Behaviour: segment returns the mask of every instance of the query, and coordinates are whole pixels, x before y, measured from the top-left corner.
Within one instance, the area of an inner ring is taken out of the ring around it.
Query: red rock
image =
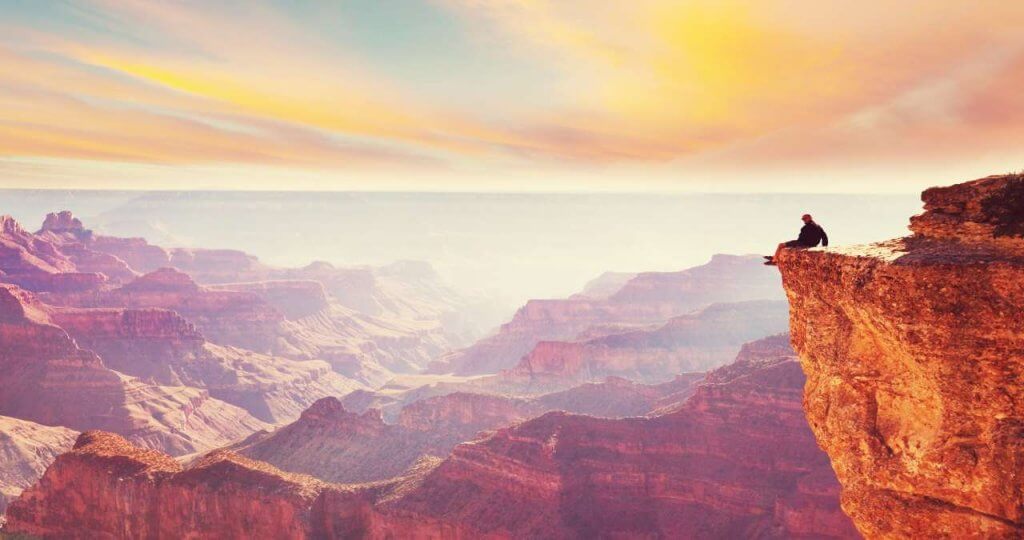
[[[778,278],[762,266],[757,257],[717,255],[707,264],[679,272],[643,273],[628,281],[619,291],[604,298],[593,298],[583,295],[557,300],[531,300],[517,312],[511,321],[503,325],[497,333],[467,348],[447,355],[431,367],[432,371],[438,373],[450,371],[462,375],[487,374],[510,368],[540,342],[574,340],[590,330],[589,337],[597,337],[591,331],[596,327],[619,325],[613,332],[620,333],[622,324],[634,327],[664,323],[670,319],[705,307],[714,302],[734,302],[750,300],[781,299]]]
[[[136,448],[123,439],[110,433],[91,432],[81,435],[73,451],[60,456],[37,485],[27,491],[9,508],[7,530],[43,538],[242,538],[323,539],[416,537],[475,538],[473,531],[428,518],[382,515],[374,507],[414,488],[434,464],[426,462],[402,478],[370,486],[341,486],[328,484],[306,476],[286,473],[266,464],[228,452],[213,453],[187,469],[165,455]]]
[[[816,446],[799,406],[804,377],[793,357],[734,367],[730,375],[703,386],[680,410],[662,416],[613,420],[554,413],[497,432],[491,438],[461,445],[412,492],[382,508],[450,520],[488,532],[523,537],[749,537],[768,536],[857,537],[852,525],[838,507],[838,487],[825,456]]]
[[[333,372],[328,364],[322,361],[299,361],[208,343],[193,325],[172,311],[160,309],[140,309],[102,308],[96,309],[61,308],[50,310],[50,318],[73,337],[80,346],[98,353],[106,366],[125,374],[161,384],[192,387],[206,390],[213,397],[242,408],[260,420],[271,423],[282,423],[294,420],[308,406],[321,397],[345,394],[357,388],[358,384]]]
[[[136,442],[180,454],[223,445],[265,425],[240,409],[211,398],[207,392],[192,388],[151,385],[109,369],[95,353],[79,347],[63,329],[53,323],[48,308],[29,293],[10,285],[0,285],[0,364],[0,414],[48,425],[61,425],[80,430],[99,428],[124,434]]]
[[[35,483],[57,455],[71,449],[77,433],[67,428],[46,426],[23,420],[0,416],[0,525],[2,525],[4,512],[8,503],[19,495],[23,489]]]
[[[65,210],[58,213],[48,213],[42,226],[41,231],[59,232],[75,232],[84,231],[83,223],[79,219],[74,217],[70,211]]]
[[[36,237],[24,229],[9,215],[0,216],[0,268],[8,275],[37,274],[50,274],[62,272],[71,272],[75,270],[74,265],[68,258],[59,251],[53,243]]]
[[[272,464],[285,470],[309,474],[332,482],[366,482],[386,479],[399,475],[425,455],[444,455],[460,442],[472,436],[476,430],[420,430],[401,425],[384,424],[379,410],[370,409],[361,414],[346,411],[339,400],[330,397],[319,400],[303,413],[298,420],[271,433],[257,434],[230,448],[234,452]]]
[[[788,313],[786,302],[754,301],[727,304],[715,304],[696,313],[673,318],[660,327],[650,330],[636,330],[589,339],[584,341],[564,342],[542,341],[513,368],[502,373],[502,377],[511,381],[518,381],[530,388],[556,389],[614,376],[641,382],[662,382],[681,372],[704,371],[726,364],[733,359],[744,342],[785,330]]]
[[[215,343],[236,346],[259,352],[271,352],[277,344],[280,325],[285,319],[283,315],[256,294],[227,290],[215,290],[197,285],[187,274],[171,268],[163,268],[142,276],[119,288],[77,295],[46,295],[48,301],[82,307],[118,307],[136,309],[157,308],[175,311],[192,323],[209,339]]]
[[[446,461],[420,460],[400,479],[361,486],[339,486],[292,474],[230,452],[215,452],[184,471],[170,458],[135,448],[110,434],[83,434],[73,452],[60,456],[40,481],[10,506],[8,531],[48,537],[183,537],[385,538],[614,537],[857,537],[849,520],[838,509],[838,487],[825,455],[816,446],[799,407],[803,376],[794,358],[755,359],[749,358],[703,387],[678,412],[654,417],[610,420],[554,412],[458,447]],[[382,427],[378,416],[349,414],[336,400],[321,400],[303,415],[304,430],[320,426],[312,435],[341,426],[348,432],[378,433]]]
[[[867,537],[1020,538],[1024,531],[1024,349],[1024,176],[1009,175],[924,191],[925,213],[911,219],[914,236],[870,245],[785,252],[779,264],[791,306],[791,332],[808,378],[804,404],[810,423],[843,485],[843,506]]]

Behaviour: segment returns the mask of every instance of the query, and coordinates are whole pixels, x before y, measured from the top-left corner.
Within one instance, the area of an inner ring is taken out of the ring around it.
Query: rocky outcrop
[[[857,537],[849,520],[838,508],[838,486],[825,455],[817,448],[799,405],[804,376],[792,355],[745,362],[701,388],[676,412],[648,418],[604,419],[555,412],[498,432],[489,438],[461,445],[415,490],[383,508],[450,520],[493,533],[521,537],[562,538],[619,537]]]
[[[211,397],[207,391],[187,387],[154,385],[109,369],[94,352],[80,348],[67,332],[53,322],[48,308],[29,293],[10,285],[0,285],[0,381],[0,414],[48,425],[60,425],[79,430],[99,428],[122,434],[141,444],[179,454],[220,446],[265,426],[241,409]]]
[[[87,432],[80,436],[72,452],[60,456],[38,484],[26,492],[10,507],[8,529],[44,538],[176,538],[191,532],[191,537],[230,537],[299,538],[303,525],[309,529],[309,507],[324,486],[314,479],[290,475],[230,454],[214,456],[188,471],[166,454],[134,447],[121,437],[104,432]],[[48,504],[52,498],[61,498],[62,504]]]
[[[80,307],[111,307],[136,309],[157,308],[176,312],[195,325],[207,338],[216,343],[240,347],[263,353],[274,350],[284,316],[256,294],[229,290],[214,290],[198,285],[187,274],[171,268],[162,268],[140,277],[118,288],[78,295],[46,295],[48,301]]]
[[[564,388],[613,376],[640,382],[652,383],[665,381],[682,372],[704,371],[724,365],[734,359],[742,344],[754,339],[784,331],[787,325],[788,307],[784,301],[753,301],[736,303],[715,304],[696,313],[673,318],[657,329],[629,331],[581,341],[567,342],[542,341],[513,368],[501,374],[509,382],[518,381],[530,387],[553,389]]]
[[[385,424],[378,409],[370,409],[360,414],[347,411],[337,398],[323,398],[304,411],[298,420],[273,432],[256,434],[230,448],[234,452],[269,463],[285,470],[308,474],[331,482],[365,482],[383,480],[399,475],[427,455],[444,456],[457,444],[472,437],[477,431],[476,423],[450,415],[429,418],[425,424],[409,421],[397,425]],[[508,407],[513,414],[489,419],[493,422],[511,416],[516,419],[514,407]],[[497,407],[509,406],[499,398]]]
[[[307,476],[284,472],[269,465],[226,451],[210,454],[186,469],[165,454],[138,448],[114,434],[88,431],[79,437],[72,452],[59,456],[37,485],[26,491],[9,509],[9,523],[3,531],[47,539],[132,538],[280,538],[284,539],[419,538],[480,538],[472,529],[423,516],[386,514],[376,509],[414,489],[437,462],[421,462],[403,477],[372,485],[356,486],[333,485]]]
[[[18,496],[22,490],[35,483],[58,455],[72,448],[77,433],[67,428],[42,425],[27,421],[8,417],[0,416],[0,525],[3,521],[3,517],[7,504]]]
[[[671,318],[681,316],[717,302],[782,299],[778,278],[762,266],[755,256],[716,255],[707,264],[679,272],[643,273],[629,280],[615,293],[605,296],[576,295],[568,299],[532,300],[519,309],[511,321],[503,325],[497,333],[467,348],[447,355],[432,367],[433,372],[451,372],[464,375],[495,373],[512,367],[540,342],[575,340],[584,334],[591,338],[612,333],[622,333],[624,326],[632,328],[663,324]],[[611,327],[603,331],[595,331],[602,327]]]
[[[65,210],[57,213],[48,213],[41,228],[41,232],[52,232],[61,233],[66,232],[77,233],[85,230],[81,220],[77,218],[69,211]]]
[[[25,230],[19,223],[10,216],[3,214],[0,218],[0,269],[7,275],[17,276],[28,274],[50,274],[75,271],[74,264],[50,241],[39,238]]]
[[[911,219],[912,236],[871,245],[785,252],[779,264],[791,306],[791,335],[808,377],[804,403],[810,424],[843,485],[843,506],[867,537],[1020,537],[1024,532],[1024,349],[1024,177],[1012,174],[924,191],[925,213]]]
[[[162,455],[140,450],[111,434],[86,433],[80,438],[73,452],[60,456],[39,482],[10,506],[8,531],[47,537],[133,537],[438,538],[742,537],[783,538],[856,538],[856,532],[838,506],[838,486],[824,454],[816,447],[799,405],[804,377],[791,353],[773,358],[772,347],[749,348],[747,358],[704,385],[679,411],[648,418],[610,420],[554,412],[497,432],[487,438],[459,445],[447,460],[419,460],[399,479],[358,486],[339,486],[282,471],[232,452],[217,451],[186,469]],[[349,432],[379,433],[381,422],[373,413],[354,415],[334,400],[321,400],[303,415],[304,429],[319,428],[294,439],[298,444],[339,425]],[[378,451],[394,451],[383,444]]]

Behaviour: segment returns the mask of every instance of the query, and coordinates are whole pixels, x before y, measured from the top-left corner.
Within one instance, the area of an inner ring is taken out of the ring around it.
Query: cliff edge
[[[924,191],[925,212],[911,219],[912,236],[869,245],[825,249],[789,250],[781,256],[779,265],[791,308],[791,336],[807,378],[803,405],[819,444],[827,452],[843,488],[842,506],[866,537],[1019,537],[1024,534],[1024,175],[1005,175]]]

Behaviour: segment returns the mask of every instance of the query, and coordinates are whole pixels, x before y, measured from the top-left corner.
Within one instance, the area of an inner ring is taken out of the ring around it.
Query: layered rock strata
[[[464,375],[493,373],[514,367],[518,361],[541,341],[558,341],[575,340],[582,335],[593,338],[612,333],[623,333],[623,329],[665,324],[671,318],[687,314],[717,302],[736,302],[752,300],[782,300],[777,277],[768,272],[753,256],[715,255],[709,263],[680,272],[642,273],[628,280],[614,293],[603,292],[596,296],[582,294],[566,299],[532,300],[518,310],[514,317],[494,334],[465,349],[448,354],[431,368],[436,372],[451,372]]]
[[[2,524],[4,512],[8,503],[16,498],[23,490],[36,482],[56,457],[63,452],[70,450],[78,434],[74,431],[63,427],[47,426],[0,415],[0,524]]]
[[[29,293],[11,285],[0,285],[0,381],[0,414],[48,425],[60,425],[79,430],[99,428],[123,434],[138,443],[180,454],[217,447],[266,426],[241,409],[211,397],[207,391],[181,386],[164,386],[148,383],[109,369],[94,352],[82,348],[60,327],[52,321],[48,308]]]
[[[867,537],[1021,537],[1024,533],[1024,314],[1024,176],[1009,174],[924,191],[925,212],[911,219],[912,236],[871,245],[785,252],[779,264],[791,306],[791,336],[808,377],[804,403],[810,424],[843,485],[843,506]]]
[[[723,537],[795,538],[856,538],[856,532],[838,506],[838,486],[824,454],[817,448],[799,406],[804,377],[793,356],[766,356],[752,347],[746,359],[715,376],[676,412],[653,417],[612,420],[554,412],[500,431],[484,439],[459,445],[446,461],[420,460],[400,479],[358,486],[341,486],[282,471],[231,452],[217,451],[185,469],[164,455],[135,448],[119,437],[100,433],[84,433],[73,452],[61,456],[38,483],[10,506],[8,532],[46,537],[187,537],[380,538],[407,537],[462,538]],[[311,422],[334,422],[346,414],[336,402],[326,401],[308,411]],[[372,431],[378,423],[364,414],[350,423]]]

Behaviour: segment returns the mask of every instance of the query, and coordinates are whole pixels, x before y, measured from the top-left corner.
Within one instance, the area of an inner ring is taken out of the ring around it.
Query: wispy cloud
[[[395,51],[378,51],[380,41],[353,47],[359,9],[323,24],[334,11],[272,2],[223,3],[83,0],[56,4],[40,13],[13,4],[0,24],[0,158],[72,164],[77,160],[130,164],[299,167],[316,169],[396,171],[431,174],[461,170],[460,181],[484,171],[592,171],[601,166],[627,164],[658,172],[766,165],[795,168],[867,161],[920,160],[939,150],[949,159],[996,151],[1013,156],[1024,111],[1019,89],[1024,63],[1019,27],[1024,20],[1024,4],[991,0],[868,1],[724,0],[593,2],[582,0],[432,0],[423,6],[455,21],[447,54],[479,61],[507,62],[508,71],[453,70],[425,75],[446,79],[444,99],[422,90],[423,79],[404,79],[381,63],[395,60]],[[487,100],[477,99],[482,75],[498,93]],[[431,63],[425,51],[407,50],[410,62]],[[510,82],[503,88],[494,73]]]

